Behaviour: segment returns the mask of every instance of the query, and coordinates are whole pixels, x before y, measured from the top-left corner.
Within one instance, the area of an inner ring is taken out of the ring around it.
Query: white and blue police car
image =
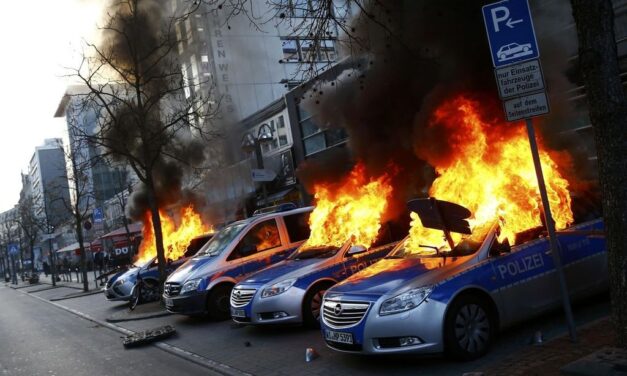
[[[512,247],[498,242],[498,225],[494,224],[487,230],[467,236],[447,252],[434,252],[431,246],[425,244],[424,249],[408,249],[407,240],[402,241],[382,260],[328,289],[324,297],[321,318],[322,332],[328,346],[338,351],[369,354],[412,353],[428,354],[445,352],[458,359],[467,360],[478,358],[487,352],[498,330],[558,307],[561,302],[560,287],[548,239],[540,236],[530,241]],[[604,236],[599,236],[603,229],[603,221],[598,219],[558,232],[561,258],[571,298],[582,298],[607,290],[607,256]],[[425,227],[442,228],[427,226],[429,219],[418,213]],[[445,208],[455,204],[438,201]]]

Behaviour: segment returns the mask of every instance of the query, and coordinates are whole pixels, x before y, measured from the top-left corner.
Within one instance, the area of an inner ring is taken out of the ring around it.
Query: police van
[[[313,207],[293,209],[295,206],[282,205],[259,213],[245,220],[235,222],[224,227],[192,258],[185,263],[169,276],[165,284],[163,296],[166,308],[169,312],[187,315],[207,315],[215,319],[230,319],[229,299],[233,286],[247,276],[262,269],[285,259],[308,238],[308,217]]]

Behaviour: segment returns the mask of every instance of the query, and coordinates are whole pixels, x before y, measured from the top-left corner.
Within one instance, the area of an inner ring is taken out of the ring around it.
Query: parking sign
[[[539,58],[539,52],[529,7],[528,0],[506,0],[486,5],[482,8],[484,20],[489,42],[493,64],[494,67],[499,67],[519,62]]]

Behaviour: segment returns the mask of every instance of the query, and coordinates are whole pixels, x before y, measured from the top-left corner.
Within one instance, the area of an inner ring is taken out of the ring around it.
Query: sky
[[[72,83],[62,76],[68,73],[63,67],[76,67],[80,62],[81,43],[85,40],[95,41],[98,35],[97,28],[104,0],[30,0],[30,1],[4,1],[0,18],[0,45],[3,49],[0,59],[0,111],[1,115],[0,138],[0,212],[8,210],[18,203],[21,186],[20,172],[28,173],[28,165],[36,147],[42,145],[46,138],[64,137],[65,119],[53,117],[67,85]]]

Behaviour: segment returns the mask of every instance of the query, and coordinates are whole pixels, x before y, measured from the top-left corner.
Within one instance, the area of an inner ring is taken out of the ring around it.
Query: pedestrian
[[[46,278],[50,272],[50,267],[47,262],[48,261],[43,261],[43,268]]]

